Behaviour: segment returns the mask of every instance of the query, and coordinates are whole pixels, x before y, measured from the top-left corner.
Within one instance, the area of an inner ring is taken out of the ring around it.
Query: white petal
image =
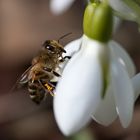
[[[51,0],[50,3],[50,7],[53,13],[58,15],[59,14],[60,14],[65,11],[71,6],[74,1],[75,0]]]
[[[117,115],[115,103],[114,98],[112,93],[113,93],[112,89],[111,88],[111,84],[108,88],[106,93],[104,99],[102,99],[102,100],[97,109],[97,110],[93,115],[93,119],[99,123],[106,126],[110,125],[117,117]]]
[[[72,55],[80,49],[80,47],[82,39],[83,38],[80,38],[78,39],[73,41],[67,44],[64,48],[66,51],[66,53],[63,53],[63,56],[74,56]]]
[[[131,81],[132,81],[133,86],[134,90],[134,98],[136,101],[140,94],[140,73],[139,73],[133,77]]]
[[[60,129],[65,135],[69,135],[74,133],[83,127],[89,122],[91,113],[95,111],[101,99],[102,83],[102,73],[100,63],[98,58],[99,56],[98,55],[100,51],[100,46],[101,45],[96,42],[88,43],[84,43],[83,41],[83,45],[82,48],[79,52],[75,54],[66,66],[63,72],[62,78],[58,84],[57,88],[56,89],[56,94],[54,98],[54,109],[55,117]]]
[[[71,57],[80,49],[82,38],[75,40],[66,45],[64,48],[66,52],[67,53],[63,53],[63,57],[67,56],[71,56]],[[61,69],[62,70],[63,70],[65,65],[66,65],[69,60],[70,59],[66,59],[64,62],[59,65],[59,66]],[[62,74],[62,71],[61,72]]]
[[[126,127],[129,125],[132,119],[133,110],[134,102],[134,93],[132,85],[129,77],[128,74],[124,68],[115,56],[115,50],[114,53],[112,51],[112,56],[111,61],[112,59],[111,66],[111,79],[113,91],[118,114],[123,127],[125,128]]]
[[[118,57],[118,62],[119,60],[121,64],[125,67],[126,71],[128,71],[128,72],[130,76],[131,77],[135,75],[136,71],[135,65],[134,64],[128,53],[123,49],[124,48],[120,46],[122,45],[120,45],[114,41],[110,41],[109,44],[110,49],[113,49],[114,53],[115,52],[117,59]]]
[[[66,45],[64,48],[66,52],[67,53],[63,53],[63,57],[68,56],[72,57],[80,48],[80,43],[81,45],[82,38],[80,38],[78,39],[73,41]],[[60,66],[56,68],[55,71],[61,75],[65,66],[69,60],[67,57],[66,60],[58,65]],[[56,76],[54,77],[53,78],[52,80],[51,78],[51,82],[57,82],[59,79],[60,78]]]

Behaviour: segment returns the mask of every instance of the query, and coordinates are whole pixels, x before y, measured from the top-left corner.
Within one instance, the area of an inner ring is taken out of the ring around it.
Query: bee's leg
[[[44,67],[43,69],[43,73],[45,69],[45,72],[51,72],[53,70],[50,68]]]
[[[63,62],[67,59],[71,59],[71,56],[64,56],[66,57],[62,57],[60,60],[60,62]]]
[[[58,77],[62,76],[58,73],[54,71],[53,70],[53,74],[57,77]]]
[[[51,83],[46,83],[45,86],[51,95],[54,96],[54,92],[52,91],[55,89],[55,85],[54,87]]]
[[[38,81],[39,83],[45,91],[47,95],[48,91],[53,97],[54,95],[53,91],[55,88],[55,86],[54,86],[50,83],[47,82],[44,86],[43,84],[39,79]]]
[[[43,72],[46,72],[44,73],[49,72],[52,72],[55,76],[60,77],[61,75],[55,71],[53,71],[53,70],[48,68],[44,68]],[[49,73],[47,73],[47,74],[48,74]]]
[[[65,56],[64,59],[71,59],[71,56]]]

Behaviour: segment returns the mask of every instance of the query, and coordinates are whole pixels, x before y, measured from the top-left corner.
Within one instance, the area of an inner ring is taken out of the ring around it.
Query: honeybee
[[[43,44],[41,49],[37,55],[32,60],[31,66],[23,73],[19,79],[18,78],[17,84],[22,86],[23,85],[27,84],[28,89],[30,98],[36,103],[38,104],[44,99],[49,92],[53,97],[54,93],[55,86],[51,80],[55,77],[60,77],[60,75],[57,71],[56,73],[56,68],[59,68],[59,64],[62,62],[64,62],[66,58],[70,59],[70,57],[68,56],[63,57],[62,54],[65,53],[66,53],[63,46],[59,43],[60,39],[64,38],[66,36],[70,34],[67,34],[63,36],[57,41],[55,40],[46,40]]]

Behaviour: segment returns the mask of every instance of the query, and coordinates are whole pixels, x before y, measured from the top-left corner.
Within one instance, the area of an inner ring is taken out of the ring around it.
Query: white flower
[[[74,1],[75,0],[51,0],[50,3],[50,7],[53,13],[56,14],[60,14],[65,11],[71,6]]]
[[[140,75],[133,78],[135,72],[135,68],[133,63],[128,54],[114,41],[110,41],[109,44],[104,44],[90,39],[84,35],[82,39],[74,41],[66,46],[66,51],[71,50],[69,54],[73,56],[69,61],[64,68],[61,79],[58,83],[56,90],[56,94],[54,97],[54,112],[56,120],[61,131],[66,135],[70,135],[76,132],[86,125],[91,120],[91,116],[98,122],[104,125],[108,125],[114,121],[118,115],[123,126],[123,127],[127,127],[130,123],[132,118],[134,102],[140,93],[140,89],[137,83],[140,79]],[[104,64],[109,65],[108,74],[109,81],[108,83],[105,96],[106,97],[102,98],[102,94],[105,87],[104,82],[107,75],[104,75]],[[137,93],[134,96],[134,90]]]

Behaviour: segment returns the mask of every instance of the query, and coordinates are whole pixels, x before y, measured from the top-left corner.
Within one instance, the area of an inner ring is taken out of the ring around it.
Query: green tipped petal
[[[89,37],[96,40],[103,42],[108,42],[108,41],[110,38],[112,33],[113,17],[112,10],[108,4],[106,3],[97,4],[93,3],[94,4],[89,4],[86,9],[85,11],[83,25],[84,30],[84,34],[85,34]]]

